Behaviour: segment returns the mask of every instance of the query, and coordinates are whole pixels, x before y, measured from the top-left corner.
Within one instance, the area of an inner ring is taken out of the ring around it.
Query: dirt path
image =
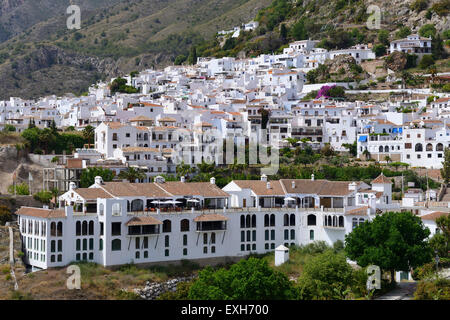
[[[416,281],[406,282],[405,281],[397,284],[397,288],[379,297],[374,299],[375,300],[413,300],[414,298],[414,292],[416,291],[417,283]]]

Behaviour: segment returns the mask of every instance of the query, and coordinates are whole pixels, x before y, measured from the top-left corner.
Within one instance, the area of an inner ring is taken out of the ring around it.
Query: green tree
[[[25,195],[29,195],[29,188],[28,184],[24,183],[19,184],[11,185],[8,187],[8,191],[10,194]]]
[[[187,57],[184,55],[178,55],[175,59],[174,64],[176,65],[180,65],[184,62],[186,61]]]
[[[432,251],[427,241],[430,231],[423,224],[420,218],[414,215],[410,212],[389,212],[378,216],[374,220],[366,222],[356,228],[349,234],[345,237],[345,250],[348,258],[357,262],[360,266],[365,267],[372,264],[377,265],[383,270],[391,272],[391,281],[395,281],[394,276],[396,270],[401,271],[407,271],[430,261],[432,257]]]
[[[434,37],[436,34],[436,29],[434,25],[432,24],[425,24],[427,25],[423,25],[419,30],[419,35],[423,37],[428,37],[426,38]]]
[[[429,5],[428,0],[415,0],[415,1],[411,3],[410,8],[418,13],[426,9],[427,9],[428,5]]]
[[[425,69],[433,65],[435,61],[434,60],[432,56],[433,55],[424,55],[420,61],[419,63],[419,67],[422,69]]]
[[[344,299],[348,297],[351,291],[351,287],[355,285],[352,267],[347,263],[345,255],[341,253],[336,253],[332,250],[328,250],[323,253],[307,261],[304,266],[303,271],[298,280],[298,284],[299,298],[305,300]]]
[[[434,60],[437,60],[446,58],[447,55],[445,50],[443,46],[443,42],[441,37],[439,33],[437,33],[435,37],[432,37],[432,55]]]
[[[33,195],[34,199],[42,203],[43,204],[50,204],[50,202],[53,196],[52,192],[44,190],[42,190]]]
[[[396,38],[399,39],[404,38],[411,34],[411,29],[405,25],[398,30],[396,34]]]
[[[378,57],[382,56],[386,54],[386,46],[382,44],[378,44],[373,47],[373,51],[376,55]]]
[[[82,132],[83,137],[88,143],[89,145],[94,144],[95,130],[91,125],[89,125],[85,127]]]
[[[190,53],[187,60],[189,65],[195,65],[197,62],[197,51],[195,46],[192,46],[190,50]]]
[[[269,267],[267,261],[251,257],[234,264],[227,270],[223,268],[215,271],[209,266],[200,272],[198,279],[194,282],[189,291],[188,299],[201,300],[283,300],[294,298],[294,294],[293,287],[286,275]]]
[[[349,144],[347,143],[343,144],[343,148],[344,147],[349,150],[350,154],[355,157],[357,156],[357,144],[356,140],[353,144]]]
[[[93,167],[83,171],[80,177],[80,186],[83,188],[88,188],[94,184],[95,182],[95,177],[100,176],[101,176],[104,182],[112,181],[114,177],[114,172],[106,168],[98,167],[99,168]]]
[[[304,19],[300,19],[296,24],[295,23],[291,29],[291,31],[292,37],[296,40],[303,40],[307,39],[308,35],[305,25]]]
[[[440,231],[439,235],[440,234],[442,235],[445,242],[445,249],[442,251],[445,251],[445,255],[441,255],[446,257],[448,256],[450,240],[450,215],[447,214],[440,217],[436,219],[436,224]]]
[[[389,45],[389,31],[388,31],[384,29],[380,29],[378,33],[378,41],[382,44],[386,46]]]
[[[118,176],[119,179],[123,179],[127,180],[131,183],[133,183],[137,180],[140,180],[145,179],[146,176],[143,170],[132,167],[129,167],[127,170],[123,171],[120,172]]]

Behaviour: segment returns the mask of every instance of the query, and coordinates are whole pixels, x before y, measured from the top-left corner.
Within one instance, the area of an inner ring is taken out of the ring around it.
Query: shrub
[[[436,29],[434,25],[432,24],[425,24],[427,25],[423,25],[419,30],[419,34],[420,36],[429,38],[430,37],[434,37],[436,34]]]
[[[421,280],[425,279],[429,277],[433,274],[435,273],[435,264],[433,263],[428,263],[421,266],[413,269],[412,276],[414,280]]]
[[[419,282],[414,296],[416,300],[450,300],[450,280],[441,278],[431,281],[423,280]]]
[[[448,93],[449,91],[450,93],[450,84],[446,84],[442,86],[442,89],[443,91]]]
[[[22,184],[11,185],[8,187],[8,191],[10,194],[25,195],[29,195],[29,187],[26,183],[22,183]]]
[[[51,192],[49,191],[41,190],[43,191],[40,191],[33,196],[35,200],[39,201],[44,204],[49,204],[53,196]]]
[[[434,60],[432,56],[433,55],[424,55],[421,60],[419,64],[419,66],[421,69],[425,69],[429,67],[434,64],[435,61]]]
[[[417,12],[418,13],[424,10],[428,7],[428,0],[415,0],[410,6],[411,10],[413,10]]]

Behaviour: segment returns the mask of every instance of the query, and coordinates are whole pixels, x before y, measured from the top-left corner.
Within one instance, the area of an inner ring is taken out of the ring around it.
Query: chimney
[[[102,185],[103,183],[103,178],[100,176],[96,176],[95,179],[95,184],[98,185]]]
[[[261,181],[267,182],[267,177],[264,173],[262,176],[261,174]]]
[[[295,181],[292,181],[292,189],[296,189],[295,188],[296,184],[295,186]]]
[[[313,173],[311,176],[311,181],[314,181],[315,180],[314,175]]]
[[[356,191],[357,184],[355,183],[357,182],[353,182],[349,184],[348,187],[349,191]]]
[[[267,189],[271,189],[271,185],[270,182],[266,182],[268,183],[266,185]]]
[[[185,176],[181,176],[180,180],[183,184],[185,181]]]
[[[70,182],[69,185],[69,190],[75,190],[77,187],[76,183],[74,182]]]
[[[210,179],[210,183],[214,185],[215,185],[216,181],[217,180],[213,177],[211,178]]]
[[[161,183],[159,184],[165,183],[165,181],[164,177],[160,176],[156,176],[154,181],[157,183]]]

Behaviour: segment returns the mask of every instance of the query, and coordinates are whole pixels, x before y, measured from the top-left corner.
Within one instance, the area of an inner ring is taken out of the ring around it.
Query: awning
[[[366,142],[367,140],[367,136],[360,136],[358,141],[362,142]]]
[[[221,221],[226,221],[229,219],[224,216],[219,214],[202,214],[194,219],[194,222],[204,222]]]
[[[403,128],[399,128],[399,133],[402,133],[403,130],[401,129]]]
[[[130,220],[125,224],[128,226],[132,226],[151,225],[159,225],[163,224],[162,222],[155,218],[148,216],[145,216],[141,217],[135,217]]]
[[[398,133],[398,129],[397,128],[393,128],[393,132],[392,130],[393,133]]]
[[[369,129],[373,126],[370,125],[367,125],[363,128],[368,129]]]

